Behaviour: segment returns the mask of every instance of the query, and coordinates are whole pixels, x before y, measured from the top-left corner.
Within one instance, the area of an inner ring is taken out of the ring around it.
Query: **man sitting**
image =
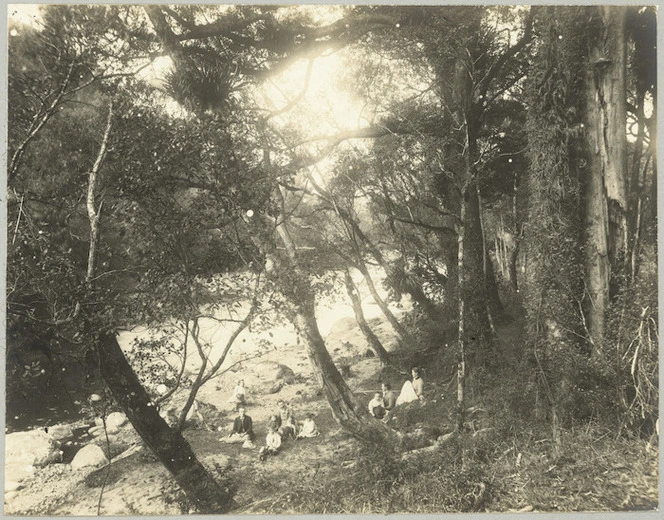
[[[262,447],[259,452],[259,459],[263,461],[267,458],[268,455],[276,455],[278,452],[282,444],[282,440],[281,436],[274,428],[270,427],[268,430],[268,433],[266,437],[266,446]]]
[[[220,441],[231,442],[243,442],[243,447],[250,448],[254,447],[253,443],[255,436],[251,417],[245,414],[245,408],[241,406],[238,410],[239,416],[235,418],[232,430],[227,439],[221,437]]]
[[[368,407],[370,414],[377,419],[382,420],[385,416],[385,410],[383,402],[382,394],[379,392],[375,392],[373,399],[369,402]]]

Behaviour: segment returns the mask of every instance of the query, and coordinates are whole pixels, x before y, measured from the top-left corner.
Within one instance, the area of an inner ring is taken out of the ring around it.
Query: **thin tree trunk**
[[[101,203],[97,209],[95,199],[95,194],[97,187],[97,177],[101,166],[105,157],[112,125],[113,107],[110,102],[108,113],[106,126],[98,155],[89,174],[86,201],[86,205],[90,228],[90,237],[86,275],[86,283],[91,290],[92,288],[96,263],[100,224]]]
[[[389,264],[381,252],[365,234],[351,216],[344,212],[341,216],[348,219],[348,223],[372,255],[384,270],[389,278],[394,276],[401,277],[405,282],[405,287],[406,291],[417,304],[420,305],[429,318],[436,320],[440,319],[440,315],[436,307],[433,303],[426,295],[422,289],[421,284],[413,281],[413,277],[406,273],[405,269]]]
[[[465,299],[466,310],[470,315],[471,321],[466,320],[466,327],[469,333],[478,340],[481,336],[487,343],[491,342],[490,326],[487,303],[489,298],[484,270],[484,264],[481,228],[479,214],[479,201],[475,187],[470,185],[467,190],[463,201],[464,225],[464,283],[461,289],[461,297]]]
[[[639,177],[637,191],[637,199],[633,242],[632,246],[630,263],[631,267],[631,283],[634,283],[638,275],[639,265],[638,261],[640,248],[643,204],[643,188],[645,184],[645,180],[650,162],[650,156],[648,156],[643,171],[643,181]]]
[[[14,179],[18,171],[21,161],[29,143],[38,135],[40,131],[52,116],[55,112],[57,107],[65,93],[70,81],[74,66],[74,63],[71,63],[68,69],[67,74],[56,96],[49,107],[44,109],[43,115],[37,114],[34,117],[27,136],[18,147],[12,156],[7,172],[7,184],[10,185]]]
[[[224,513],[230,510],[232,503],[232,496],[220,486],[198,460],[189,445],[179,432],[173,431],[162,418],[127,361],[113,333],[106,333],[101,335],[96,346],[99,370],[103,379],[134,428],[160,461],[172,474],[188,498],[201,513]],[[106,127],[100,150],[89,175],[86,203],[90,227],[90,239],[86,280],[88,290],[92,291],[94,278],[96,274],[97,246],[100,228],[100,209],[96,209],[95,198],[98,172],[104,160],[108,144],[112,121],[112,105],[110,105]],[[80,310],[80,304],[75,307]]]
[[[352,304],[357,323],[364,336],[369,346],[379,359],[383,365],[389,364],[389,354],[384,347],[378,338],[367,323],[362,309],[361,300],[350,274],[347,269],[344,274],[345,284],[346,289]]]
[[[396,432],[371,416],[366,408],[357,401],[333,362],[318,328],[315,313],[315,296],[310,287],[307,279],[298,272],[296,247],[285,220],[279,217],[276,229],[283,242],[289,262],[281,268],[291,271],[283,277],[282,289],[294,306],[294,323],[304,342],[305,348],[313,369],[314,374],[326,397],[336,420],[344,429],[362,441],[397,447],[400,439]],[[283,216],[284,196],[278,186],[274,192],[281,203]],[[269,162],[269,155],[266,151],[266,157]]]
[[[362,274],[367,284],[368,289],[376,303],[379,307],[392,327],[402,340],[406,347],[411,348],[416,348],[416,342],[412,336],[399,322],[390,310],[385,302],[378,293],[368,270],[363,261],[359,260],[356,266],[357,268]]]
[[[459,433],[463,428],[465,417],[465,378],[466,374],[465,347],[465,311],[464,298],[460,296],[458,299],[458,332],[457,355],[457,392],[456,415],[456,429]],[[464,266],[464,228],[462,227],[459,232],[458,236],[457,261],[457,272],[459,292],[462,294],[462,288],[464,284],[464,277],[465,273]],[[465,205],[462,201],[461,214],[462,223],[465,220]]]
[[[208,362],[208,358],[204,353],[198,339],[198,332],[199,328],[196,320],[195,326],[192,330],[192,336],[202,361],[201,367],[189,393],[187,400],[179,416],[176,427],[180,432],[183,428],[188,414],[195,401],[197,394],[201,387],[217,374],[227,357],[233,344],[242,331],[246,329],[254,316],[255,308],[255,301],[247,315],[233,332],[227,341],[223,351],[219,358],[206,374],[205,372]]]
[[[127,361],[114,334],[108,333],[101,336],[98,347],[99,363],[101,375],[134,428],[150,449],[172,475],[187,497],[201,514],[226,513],[232,508],[232,498],[228,491],[221,487],[212,475],[198,460],[191,447],[180,433],[170,428],[160,416],[156,408]]]

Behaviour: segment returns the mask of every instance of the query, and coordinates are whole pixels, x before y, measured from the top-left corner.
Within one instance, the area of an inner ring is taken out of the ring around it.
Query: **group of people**
[[[280,450],[284,441],[288,439],[297,439],[315,437],[320,434],[311,414],[300,423],[296,421],[292,410],[284,400],[278,400],[278,411],[271,415],[269,419],[265,444],[259,451],[259,458],[264,461],[268,455],[276,455]],[[376,392],[368,405],[369,412],[374,417],[380,420],[387,421],[394,408],[399,405],[415,401],[424,401],[424,382],[421,368],[413,367],[411,371],[412,378],[404,383],[398,397],[391,387],[389,383],[383,382],[381,386],[381,392]],[[219,439],[226,442],[242,442],[244,448],[254,448],[255,435],[252,418],[246,414],[246,392],[243,380],[239,380],[229,401],[238,412],[238,416],[234,420],[232,429],[228,437]]]
[[[314,437],[321,435],[313,419],[314,414],[309,414],[300,424],[296,421],[292,410],[285,401],[279,399],[277,412],[271,415],[269,419],[265,444],[259,451],[259,458],[264,461],[268,455],[276,455],[280,450],[284,441],[288,439],[298,439]],[[254,431],[252,418],[246,414],[246,394],[243,380],[239,380],[232,397],[229,401],[237,408],[238,415],[234,420],[233,425],[228,437],[219,439],[220,441],[233,443],[237,442],[242,444],[244,448],[254,448],[256,436]]]
[[[381,392],[376,392],[368,405],[369,412],[374,417],[380,420],[387,421],[394,407],[403,404],[419,400],[420,402],[424,400],[424,382],[422,376],[422,370],[417,367],[413,367],[411,371],[412,379],[407,380],[402,387],[400,394],[397,396],[388,383],[383,382],[381,386]]]

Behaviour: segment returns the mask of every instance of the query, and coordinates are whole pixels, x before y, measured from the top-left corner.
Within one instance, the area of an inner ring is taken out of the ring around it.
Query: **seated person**
[[[296,439],[306,438],[310,438],[315,437],[320,435],[316,425],[313,420],[314,414],[310,413],[305,419],[301,425],[300,431],[297,435]]]
[[[421,376],[421,372],[419,368],[415,367],[412,370],[412,380],[407,380],[403,386],[400,394],[396,401],[396,405],[399,405],[419,400],[422,401],[424,400],[423,390],[424,386],[424,382]]]
[[[297,433],[297,424],[291,409],[283,400],[278,400],[280,425],[278,431],[284,439],[291,437],[295,438]]]
[[[229,442],[244,442],[243,447],[252,448],[255,436],[251,417],[245,414],[245,408],[242,406],[238,409],[239,415],[235,418],[232,430],[228,437],[229,438],[221,438],[220,441]]]
[[[266,439],[266,446],[262,447],[259,452],[259,456],[260,460],[265,460],[268,455],[276,455],[278,452],[282,444],[282,439],[280,434],[274,429],[270,427],[267,434]]]
[[[268,428],[272,428],[276,431],[278,431],[281,426],[281,419],[280,415],[272,414],[269,419]]]
[[[385,409],[383,403],[382,394],[379,392],[375,392],[373,399],[369,402],[368,407],[370,414],[374,417],[378,419],[383,419],[385,416]]]
[[[381,386],[382,388],[383,406],[387,412],[393,409],[396,404],[397,398],[395,392],[391,390],[390,384],[384,382]]]
[[[238,382],[231,397],[228,402],[236,409],[237,409],[245,403],[246,399],[246,393],[243,379],[238,381]]]

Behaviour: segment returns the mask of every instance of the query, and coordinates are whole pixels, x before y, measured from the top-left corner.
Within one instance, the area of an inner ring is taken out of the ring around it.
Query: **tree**
[[[57,115],[51,114],[32,136],[31,147],[23,146],[10,187],[21,201],[11,208],[14,246],[9,257],[10,291],[8,295],[9,327],[21,334],[20,326],[45,328],[51,336],[47,348],[60,355],[67,354],[95,367],[139,434],[174,476],[196,508],[204,512],[225,512],[231,507],[231,497],[198,461],[180,432],[169,428],[125,358],[115,337],[115,331],[141,316],[155,319],[184,311],[197,287],[196,278],[240,263],[244,243],[231,239],[227,243],[212,235],[204,250],[196,241],[212,230],[232,226],[238,218],[232,214],[239,200],[215,198],[217,212],[202,213],[206,194],[199,195],[176,174],[183,170],[195,171],[208,181],[207,187],[223,190],[239,180],[227,178],[226,185],[209,178],[211,170],[217,177],[239,162],[238,153],[221,161],[200,161],[203,149],[211,143],[200,138],[187,146],[173,138],[173,120],[144,102],[156,93],[131,79],[132,74],[121,72],[99,80],[95,61],[88,61],[85,70],[93,79],[59,99]],[[55,8],[46,11],[46,30],[27,35],[54,47],[81,49],[80,41],[66,39],[72,25],[83,24],[91,47],[110,30],[103,17],[119,15],[116,10],[72,9]],[[97,123],[106,101],[113,102],[102,124]],[[20,121],[9,128],[12,138],[21,133]],[[10,88],[15,89],[30,78],[22,75]],[[39,63],[45,68],[60,66],[43,58]],[[22,54],[16,53],[11,62],[15,71]],[[203,133],[185,122],[181,124],[201,137]],[[118,61],[135,57],[136,53],[119,54]],[[92,57],[95,48],[82,47]],[[27,38],[23,49],[33,50]],[[89,13],[99,15],[91,23]],[[13,99],[21,99],[13,89]],[[102,101],[101,111],[94,103]],[[145,43],[138,41],[135,51]],[[183,290],[174,292],[179,283]],[[224,137],[215,131],[217,140]]]

